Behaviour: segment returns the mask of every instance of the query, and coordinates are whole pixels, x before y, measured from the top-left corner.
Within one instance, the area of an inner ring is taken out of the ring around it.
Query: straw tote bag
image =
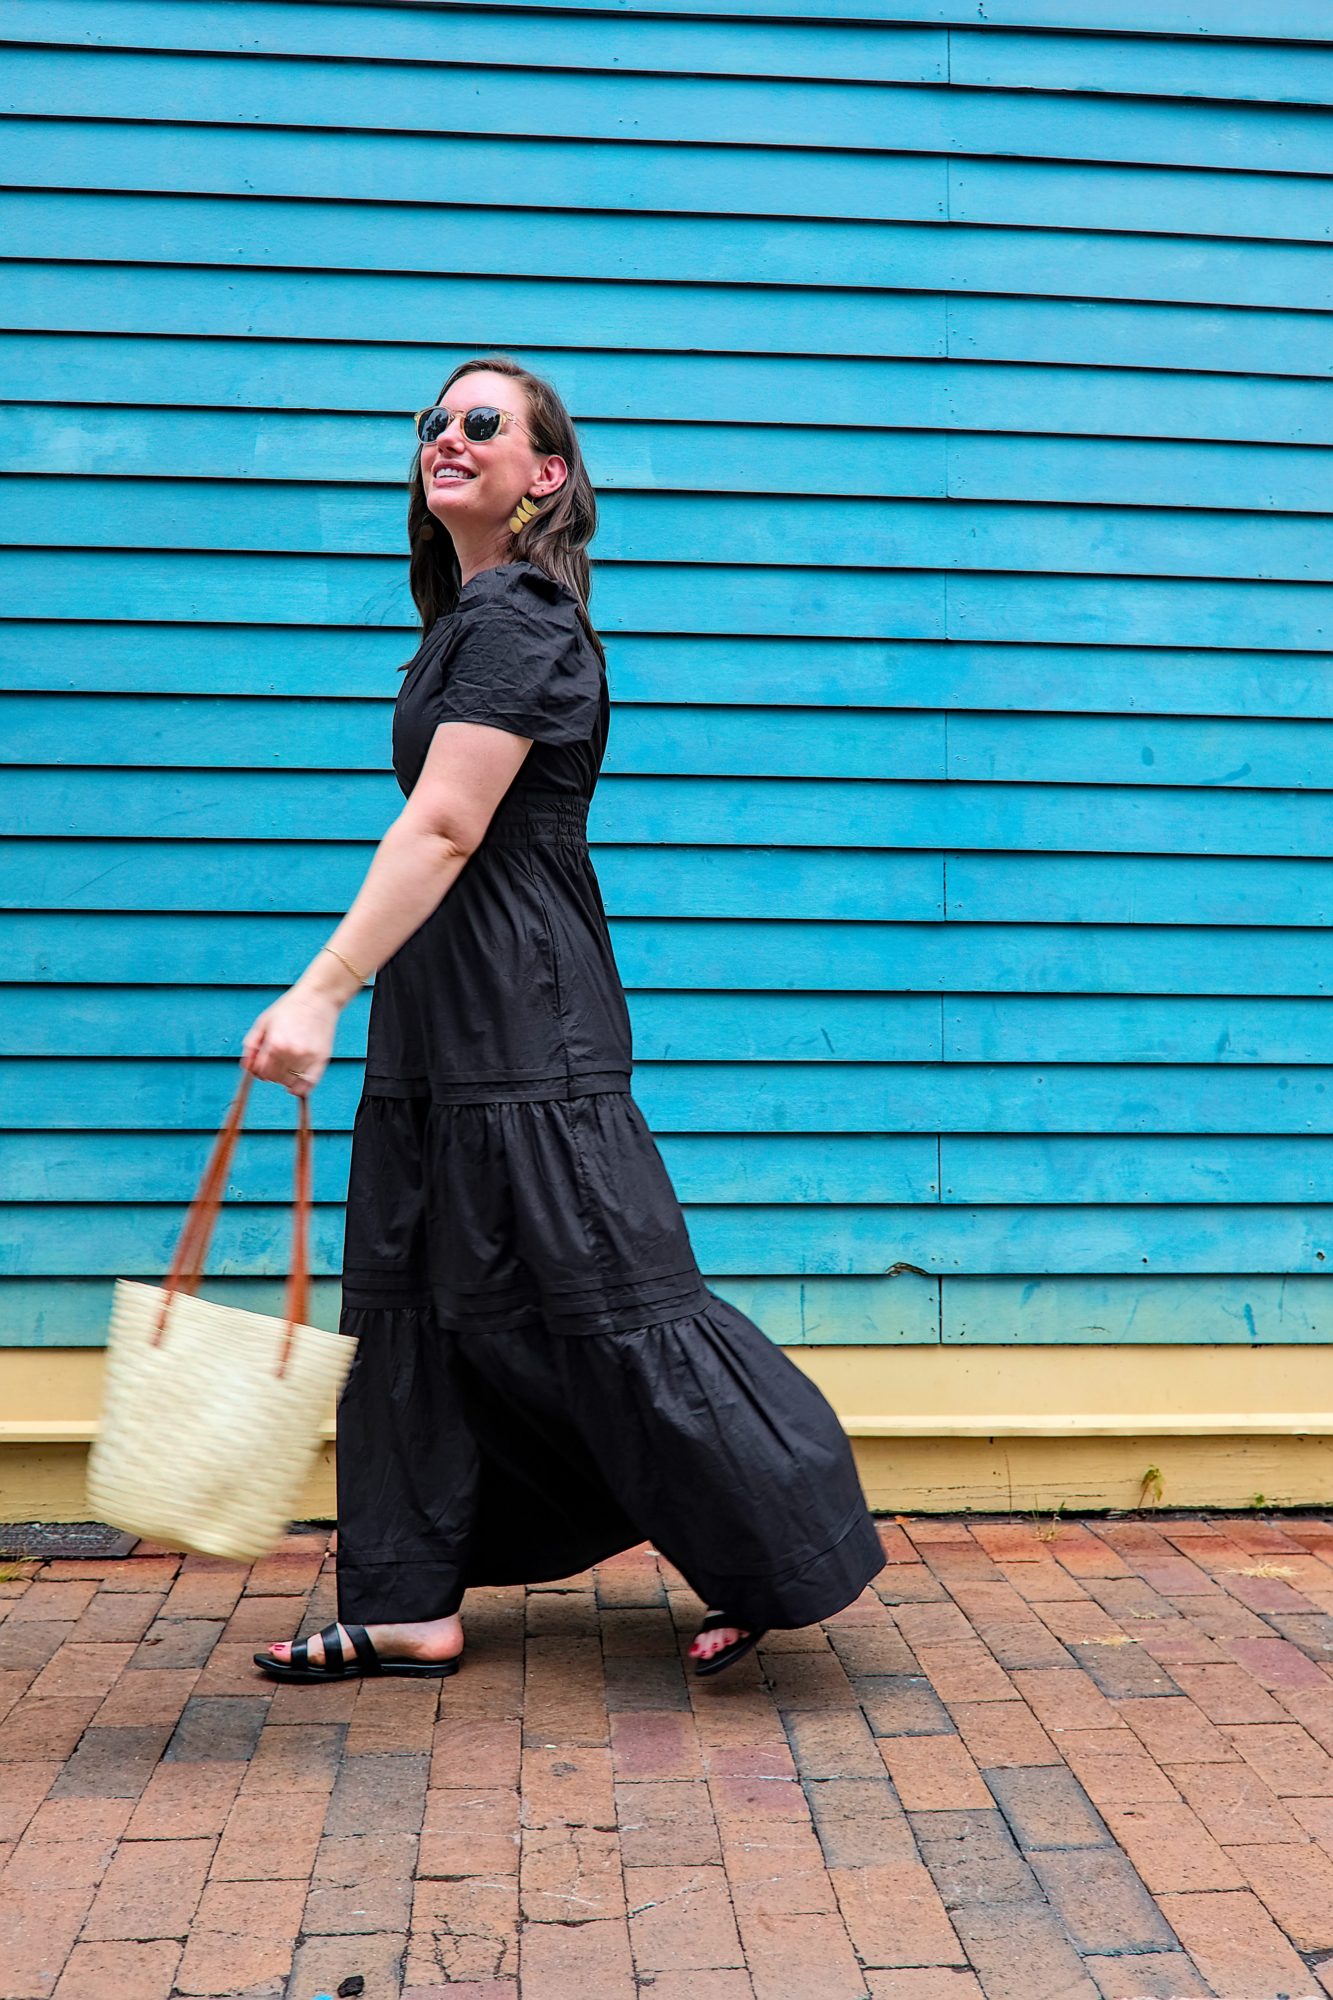
[[[109,1323],[103,1404],[99,1429],[88,1460],[86,1497],[94,1518],[164,1544],[234,1559],[253,1560],[273,1549],[287,1531],[320,1443],[321,1425],[337,1400],[357,1343],[352,1337],[304,1324],[308,1298],[308,1243],[311,1196],[311,1130],[308,1103],[298,1098],[293,1246],[284,1320],[196,1297],[253,1075],[245,1069],[185,1222],[164,1287],[117,1278]]]

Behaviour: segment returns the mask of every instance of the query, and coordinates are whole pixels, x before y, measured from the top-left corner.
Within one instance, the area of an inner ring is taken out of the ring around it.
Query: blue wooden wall
[[[554,378],[576,415],[602,504],[592,612],[608,644],[615,711],[592,833],[635,1027],[636,1079],[711,1280],[783,1342],[1318,1342],[1332,1339],[1333,567],[1330,15],[1316,0],[1029,0],[843,0],[435,5],[253,4],[253,0],[9,0],[6,8],[3,383],[0,868],[0,1338],[11,1344],[95,1345],[116,1273],[160,1278],[234,1080],[241,1035],[343,912],[400,797],[387,765],[396,666],[413,644],[402,540],[409,418],[461,356],[498,344]],[[258,1089],[214,1253],[214,1294],[276,1306],[285,1260],[293,1100]],[[338,1059],[316,1093],[318,1318],[335,1323],[348,1136],[366,1027],[364,997],[343,1018]]]

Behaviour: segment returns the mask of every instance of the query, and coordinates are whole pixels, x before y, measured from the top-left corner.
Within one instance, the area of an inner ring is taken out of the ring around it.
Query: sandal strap
[[[291,1664],[303,1670],[309,1666],[308,1640],[302,1637],[291,1645],[289,1657]]]
[[[323,1643],[324,1651],[324,1666],[330,1673],[337,1674],[345,1672],[344,1651],[337,1623],[334,1622],[323,1628],[319,1635]]]
[[[364,1673],[372,1675],[382,1673],[382,1663],[364,1625],[350,1624],[345,1627]]]
[[[707,1610],[699,1622],[699,1631],[705,1631],[727,1626],[741,1629],[741,1620],[722,1610]]]

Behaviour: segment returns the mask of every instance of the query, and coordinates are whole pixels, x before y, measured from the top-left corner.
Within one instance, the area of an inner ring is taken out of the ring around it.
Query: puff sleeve
[[[484,587],[460,602],[436,714],[437,722],[456,720],[487,724],[546,744],[571,746],[593,735],[601,709],[601,664],[583,627],[575,597],[530,564],[484,573],[474,581]]]

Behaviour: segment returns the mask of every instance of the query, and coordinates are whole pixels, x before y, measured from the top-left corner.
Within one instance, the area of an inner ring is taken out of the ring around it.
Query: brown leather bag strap
[[[244,1067],[237,1090],[221,1127],[182,1229],[164,1287],[165,1294],[149,1344],[160,1345],[172,1298],[177,1291],[192,1295],[198,1291],[254,1075]],[[311,1201],[311,1123],[307,1098],[299,1097],[292,1255],[286,1295],[286,1332],[276,1373],[281,1378],[288,1363],[296,1325],[307,1323],[309,1270],[308,1244]]]

